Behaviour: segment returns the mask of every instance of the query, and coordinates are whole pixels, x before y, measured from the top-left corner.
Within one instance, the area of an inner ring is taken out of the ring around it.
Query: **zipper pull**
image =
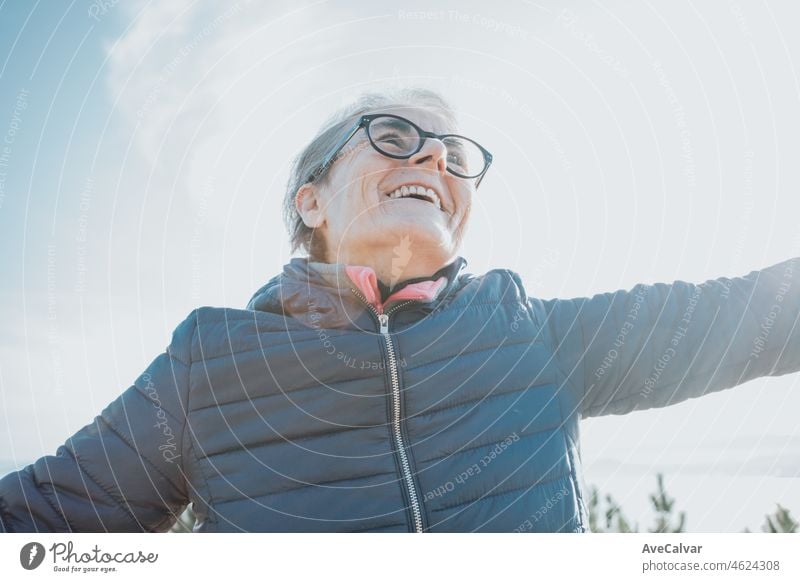
[[[389,318],[387,314],[383,313],[379,314],[378,318],[380,325],[380,334],[388,334],[388,322]]]

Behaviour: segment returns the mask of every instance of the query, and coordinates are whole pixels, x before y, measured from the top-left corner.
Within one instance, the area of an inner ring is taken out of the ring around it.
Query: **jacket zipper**
[[[399,376],[397,368],[397,360],[393,342],[389,330],[389,316],[395,311],[415,301],[409,300],[400,303],[385,312],[381,313],[370,303],[363,296],[358,290],[351,288],[351,290],[370,310],[377,318],[379,325],[379,331],[384,339],[389,359],[388,368],[392,392],[392,425],[404,481],[411,504],[414,528],[415,533],[423,533],[423,527],[419,497],[414,483],[407,452],[404,443],[401,425]]]

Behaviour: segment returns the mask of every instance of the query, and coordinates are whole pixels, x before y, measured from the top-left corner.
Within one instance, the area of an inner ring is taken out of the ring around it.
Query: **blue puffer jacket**
[[[295,259],[251,299],[248,309],[199,308],[176,328],[170,347],[117,399],[52,455],[0,480],[0,529],[11,531],[163,531],[190,501],[198,517],[196,531],[488,531],[587,532],[579,441],[580,418],[664,406],[766,375],[780,375],[800,369],[800,304],[799,263],[794,259],[738,278],[637,286],[630,290],[568,300],[529,298],[517,274],[499,268],[479,277],[461,273],[462,259],[436,300],[403,302],[389,306],[383,322],[349,289],[332,286],[303,259]]]

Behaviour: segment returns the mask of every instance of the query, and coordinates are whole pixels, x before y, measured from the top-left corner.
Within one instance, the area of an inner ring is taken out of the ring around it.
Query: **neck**
[[[379,280],[391,287],[409,279],[424,277],[429,277],[448,264],[456,258],[437,251],[426,253],[417,250],[413,251],[399,252],[397,246],[387,249],[371,249],[366,252],[353,251],[341,252],[337,257],[329,257],[329,262],[335,262],[347,265],[366,266],[372,268]]]

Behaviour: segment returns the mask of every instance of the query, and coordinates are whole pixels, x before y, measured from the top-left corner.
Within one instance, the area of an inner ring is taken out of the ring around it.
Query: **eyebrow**
[[[410,127],[406,122],[398,119],[391,118],[387,118],[387,120],[381,122],[383,126],[384,124],[394,129],[400,129],[406,127]]]

